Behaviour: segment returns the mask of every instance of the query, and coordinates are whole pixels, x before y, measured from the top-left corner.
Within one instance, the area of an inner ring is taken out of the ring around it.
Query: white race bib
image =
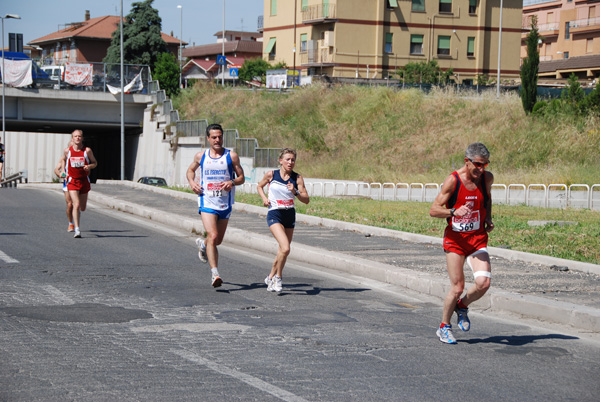
[[[456,232],[469,232],[479,230],[480,226],[480,215],[479,211],[474,211],[462,217],[452,217],[451,224],[452,222],[452,230]]]

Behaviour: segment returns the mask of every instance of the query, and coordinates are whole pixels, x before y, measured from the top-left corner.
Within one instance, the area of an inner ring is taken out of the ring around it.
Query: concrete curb
[[[381,263],[297,243],[293,245],[289,259],[326,268],[399,286],[443,300],[449,289],[448,281],[408,269]],[[600,310],[588,307],[531,296],[512,293],[492,288],[478,303],[478,307],[496,312],[508,312],[522,316],[557,323],[592,332],[600,332]],[[106,206],[110,208],[132,214],[187,231],[193,234],[202,234],[204,229],[200,219],[188,219],[181,216],[119,200],[96,193],[90,192],[89,200]],[[422,243],[440,244],[442,240],[427,236],[407,234],[386,229],[375,228],[363,225],[351,224],[298,214],[298,221],[309,224],[367,233],[374,235],[389,236]],[[237,228],[229,227],[224,243],[273,254],[278,246],[272,237],[249,232]],[[242,204],[236,204],[236,209],[266,215],[265,208]],[[173,195],[174,191],[134,183],[130,183],[137,188]],[[27,184],[19,187],[36,188],[60,189],[60,184]],[[182,199],[196,200],[195,194],[175,194]],[[516,252],[509,250],[497,249],[501,251]],[[532,262],[540,263],[538,259]]]
[[[298,243],[294,243],[288,260],[326,268],[402,287],[443,300],[449,289],[448,281],[408,269],[368,260]],[[516,294],[491,288],[484,298],[478,301],[478,307],[497,312],[509,312],[525,317],[544,320],[595,332],[600,332],[600,310],[568,303],[555,301],[532,296]],[[94,193],[89,199],[110,207],[183,229],[191,233],[200,234],[204,231],[200,219],[185,219],[180,216],[118,200]],[[272,237],[249,232],[237,228],[229,227],[223,243],[272,254],[276,253],[277,243]],[[255,206],[265,214],[265,210]]]

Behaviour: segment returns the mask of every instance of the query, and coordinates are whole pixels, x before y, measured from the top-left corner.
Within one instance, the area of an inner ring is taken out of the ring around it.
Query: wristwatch
[[[451,217],[454,217],[454,214],[456,210],[456,208],[452,208],[451,207],[450,212]]]

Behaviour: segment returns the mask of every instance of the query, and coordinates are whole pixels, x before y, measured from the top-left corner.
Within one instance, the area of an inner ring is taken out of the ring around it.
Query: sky
[[[154,0],[153,7],[157,9],[162,20],[162,32],[179,38],[183,29],[182,41],[197,45],[215,43],[217,38],[213,35],[223,29],[223,2],[225,2],[225,30],[257,31],[258,16],[263,14],[263,0]],[[66,24],[84,21],[85,10],[89,10],[92,18],[108,15],[120,15],[121,0],[0,0],[0,15],[15,14],[20,16],[21,20],[9,19],[4,20],[5,46],[8,46],[8,33],[22,33],[24,44],[59,30]],[[131,4],[136,1],[123,0],[123,16],[127,15],[131,10]],[[176,7],[182,5],[182,11]]]

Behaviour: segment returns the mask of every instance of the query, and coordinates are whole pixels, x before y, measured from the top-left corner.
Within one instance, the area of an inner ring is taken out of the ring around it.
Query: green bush
[[[533,108],[532,113],[539,116],[544,115],[548,106],[548,102],[544,101],[539,101],[537,102],[536,102]]]

